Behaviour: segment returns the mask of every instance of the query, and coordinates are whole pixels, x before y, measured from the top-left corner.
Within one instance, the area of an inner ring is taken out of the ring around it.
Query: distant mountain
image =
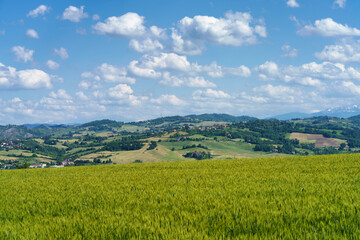
[[[245,121],[256,120],[257,118],[246,116],[234,116],[227,114],[218,114],[215,113],[211,114],[206,114],[194,115],[190,115],[184,116],[193,119],[197,119],[203,121],[214,121],[233,122],[240,122]]]
[[[65,128],[70,126],[72,125],[60,124],[22,124],[24,125],[20,125],[20,126],[28,128],[40,128],[44,129],[49,128]]]
[[[268,118],[266,119],[268,119],[289,120],[299,118],[308,118],[320,116],[325,116],[341,118],[348,118],[353,116],[360,115],[360,106],[356,105],[351,105],[353,106],[349,106],[334,108],[330,108],[325,110],[310,114],[298,112],[295,112],[278,115]]]
[[[300,118],[309,118],[314,116],[311,114],[302,113],[298,112],[291,112],[293,113],[289,113],[278,115],[277,115],[266,119],[273,119],[284,120],[288,120]]]
[[[360,106],[356,105],[353,105],[349,106],[334,108],[330,108],[320,112],[312,114],[314,116],[328,116],[342,118],[347,118],[358,115],[360,114]]]

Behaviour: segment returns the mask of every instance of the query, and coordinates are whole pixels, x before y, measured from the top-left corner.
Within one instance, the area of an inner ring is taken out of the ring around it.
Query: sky
[[[360,17],[360,1],[354,0],[214,0],[210,1],[134,0],[75,1],[63,0],[0,0],[0,124],[47,123],[80,123],[107,118],[119,121],[137,121],[167,116],[209,113],[225,113],[238,116],[245,115],[263,118],[290,112],[312,113],[326,109],[360,104]]]

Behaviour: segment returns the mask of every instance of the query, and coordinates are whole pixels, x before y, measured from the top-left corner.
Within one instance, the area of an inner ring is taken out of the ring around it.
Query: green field
[[[358,239],[360,235],[360,154],[355,154],[343,155],[229,160],[193,161],[78,167],[73,167],[58,169],[33,169],[0,171],[0,239],[194,239],[274,238],[297,239],[337,239],[341,238]]]

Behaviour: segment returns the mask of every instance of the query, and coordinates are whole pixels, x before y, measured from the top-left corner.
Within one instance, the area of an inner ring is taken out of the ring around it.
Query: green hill
[[[245,121],[256,120],[257,118],[246,116],[234,116],[226,114],[220,114],[213,113],[213,114],[190,115],[185,116],[192,119],[197,119],[203,121],[214,121],[233,122],[240,122]]]

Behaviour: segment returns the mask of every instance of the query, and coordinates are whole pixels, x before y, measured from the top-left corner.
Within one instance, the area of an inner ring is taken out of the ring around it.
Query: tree
[[[337,149],[340,151],[345,150],[343,149],[347,146],[346,145],[345,143],[341,143],[339,148]]]

